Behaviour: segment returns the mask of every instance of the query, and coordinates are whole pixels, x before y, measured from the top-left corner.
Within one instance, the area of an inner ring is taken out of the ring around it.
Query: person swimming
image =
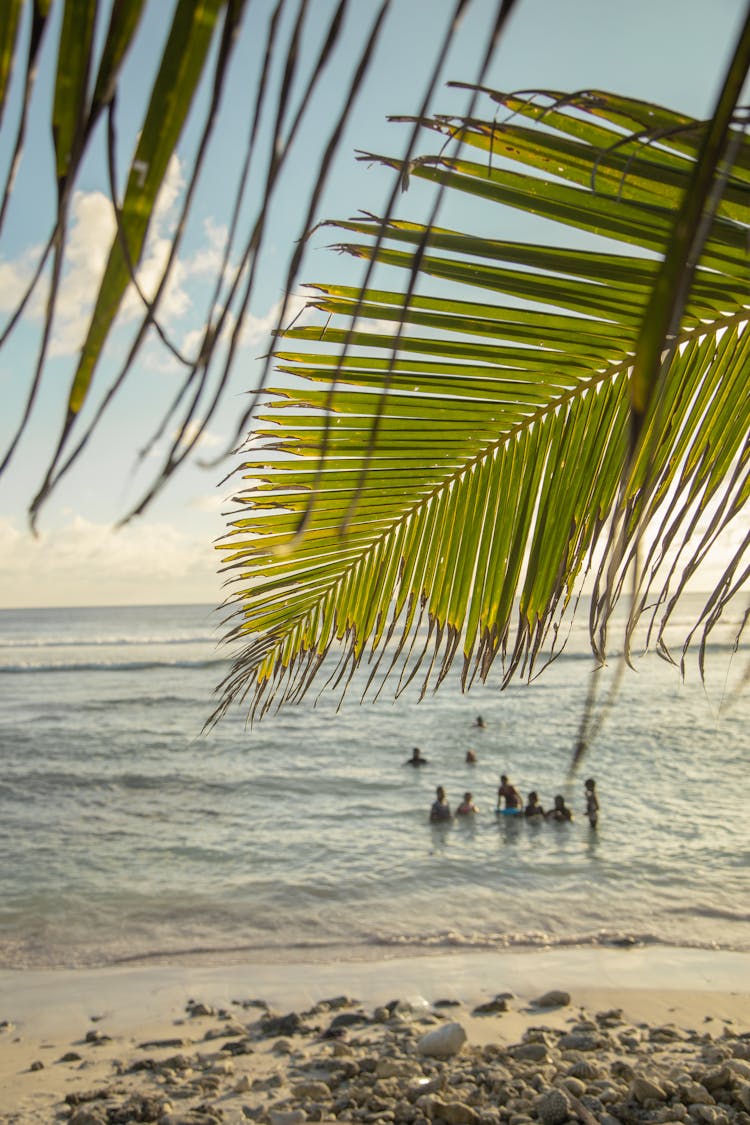
[[[420,748],[418,747],[413,748],[411,757],[404,762],[404,765],[408,765],[414,767],[420,767],[428,764],[428,760],[422,757]]]
[[[559,794],[554,797],[554,807],[545,814],[546,819],[550,819],[560,822],[569,822],[573,820],[573,814],[566,805],[563,796]]]
[[[476,764],[477,760],[476,753],[470,749],[466,751],[465,764],[469,764],[472,765]]]
[[[456,810],[456,816],[464,816],[478,813],[479,810],[473,802],[473,794],[467,791],[464,795],[463,801]]]
[[[528,794],[527,803],[523,814],[526,818],[545,817],[545,812],[539,801],[536,791],[532,791]]]
[[[478,715],[475,720],[474,726],[480,728],[485,728],[485,722],[482,715]]]
[[[588,778],[584,784],[584,789],[586,800],[586,815],[592,828],[596,828],[598,823],[599,804],[596,789],[596,781],[592,778]]]
[[[446,821],[452,819],[450,807],[447,801],[445,791],[442,786],[438,786],[436,790],[436,799],[431,806],[429,818],[431,822],[437,822]]]
[[[510,783],[507,775],[501,775],[498,791],[498,809],[502,811],[511,810],[520,811],[522,807],[522,799],[518,790]],[[504,801],[504,809],[501,803]]]

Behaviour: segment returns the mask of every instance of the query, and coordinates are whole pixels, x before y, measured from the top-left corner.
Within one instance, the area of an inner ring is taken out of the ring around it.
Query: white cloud
[[[209,430],[203,430],[196,442],[194,448],[206,450],[212,448],[217,448],[223,444],[223,439],[217,434]],[[184,432],[180,435],[179,431],[175,430],[173,434],[174,439],[180,438],[179,443],[181,447],[185,447],[191,443],[198,433],[201,425],[196,421],[191,421],[185,428]]]
[[[226,510],[230,503],[223,494],[216,493],[213,493],[193,498],[189,503],[189,507],[195,510],[211,514],[214,513],[219,514]]]
[[[0,261],[0,312],[6,313],[14,311],[19,301],[31,279],[42,248],[36,247],[27,251],[15,261],[5,262]]]
[[[218,553],[206,539],[191,535],[165,523],[140,521],[117,531],[108,526],[74,516],[62,527],[44,533],[36,539],[7,519],[0,519],[0,598],[5,606],[120,604],[151,604],[189,602],[219,603],[222,599],[221,580],[216,574],[221,561]]]
[[[109,198],[101,192],[75,192],[71,207],[71,217],[63,276],[58,294],[54,331],[49,350],[53,356],[70,355],[79,349],[84,339],[97,289],[103,273],[116,227],[114,213]],[[40,286],[36,293],[31,313],[39,319],[43,318],[46,293]]]
[[[243,326],[240,341],[241,347],[247,347],[264,343],[271,345],[271,332],[275,330],[277,326],[282,307],[282,300],[278,299],[268,310],[265,314],[259,317],[251,315],[246,317]],[[303,312],[309,298],[304,294],[292,294],[288,299],[284,317],[284,326],[288,326],[296,319],[297,324],[304,323],[307,318]]]

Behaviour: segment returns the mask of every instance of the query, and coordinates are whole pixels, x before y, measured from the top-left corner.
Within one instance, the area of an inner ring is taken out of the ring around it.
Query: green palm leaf
[[[339,250],[404,280],[400,287],[317,285],[311,302],[322,322],[286,331],[276,357],[281,380],[256,422],[242,472],[248,481],[223,549],[235,593],[237,618],[230,640],[241,647],[217,712],[249,693],[253,715],[305,693],[332,646],[341,656],[333,681],[346,683],[364,658],[370,662],[372,684],[392,683],[396,691],[419,673],[423,689],[438,684],[458,657],[465,685],[500,661],[504,684],[516,674],[530,675],[558,651],[558,630],[587,570],[594,568],[591,639],[603,659],[608,617],[633,566],[638,576],[629,633],[650,597],[656,641],[663,649],[665,625],[685,582],[723,529],[741,516],[749,491],[748,241],[750,144],[734,129],[721,199],[710,219],[670,357],[631,446],[631,384],[636,347],[681,205],[698,163],[707,126],[659,107],[599,92],[570,96],[491,96],[512,114],[507,121],[430,119],[421,123],[450,141],[460,135],[461,149],[400,162],[368,155],[411,179],[434,183],[471,213],[481,199],[481,231],[454,230],[368,216],[334,224]],[[492,223],[487,204],[518,209],[587,233],[589,248],[508,242],[486,237]],[[741,583],[746,542],[731,560],[703,618],[703,641]],[[702,514],[708,530],[695,531]]]

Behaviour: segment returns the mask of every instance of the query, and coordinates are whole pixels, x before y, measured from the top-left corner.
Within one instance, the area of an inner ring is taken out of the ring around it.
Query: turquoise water
[[[94,965],[153,958],[331,959],[434,949],[515,947],[639,941],[750,950],[750,802],[747,795],[750,713],[746,698],[723,713],[718,706],[736,672],[728,649],[719,645],[708,655],[712,678],[704,691],[693,665],[685,685],[666,662],[649,656],[624,675],[617,702],[576,779],[566,780],[592,664],[579,641],[532,685],[481,688],[463,697],[452,682],[419,704],[415,697],[360,706],[354,691],[337,713],[338,697],[323,694],[247,729],[244,715],[235,712],[207,734],[200,734],[226,666],[216,645],[218,620],[207,606],[103,609],[0,611],[0,966]],[[524,793],[535,788],[546,806],[562,791],[577,815],[573,825],[533,824],[493,816],[499,773],[506,772]],[[430,827],[427,815],[436,784],[444,785],[454,808],[468,789],[482,811],[470,822]],[[583,777],[596,776],[602,809],[599,830],[592,833],[583,815]],[[419,771],[402,764],[417,744],[430,763]],[[475,767],[464,764],[468,747],[478,754]],[[487,727],[473,726],[479,712]]]

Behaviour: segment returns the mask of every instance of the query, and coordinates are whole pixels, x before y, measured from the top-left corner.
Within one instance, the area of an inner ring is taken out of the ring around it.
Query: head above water
[[[585,789],[589,791],[594,791],[596,786],[596,781],[592,778],[588,778],[585,782]]]
[[[439,801],[443,801],[445,798],[445,791],[442,786],[438,786],[436,790],[436,796]]]
[[[538,801],[538,795],[536,791],[529,792],[527,800],[530,805],[535,805]]]
[[[508,776],[504,774],[500,776],[500,781],[501,785],[506,785],[508,782]]]
[[[554,797],[554,805],[556,809],[561,809],[565,807],[564,797],[559,794]]]
[[[473,798],[473,794],[472,793],[467,791],[464,795],[464,801],[465,803],[469,803],[471,802]]]

